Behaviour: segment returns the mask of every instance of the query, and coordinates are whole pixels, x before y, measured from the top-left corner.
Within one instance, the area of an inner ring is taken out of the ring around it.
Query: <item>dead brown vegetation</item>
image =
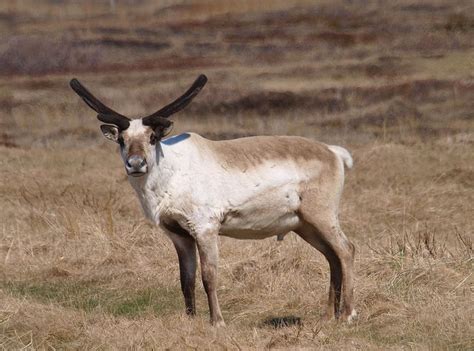
[[[5,349],[167,349],[365,349],[471,350],[474,345],[473,272],[474,134],[474,47],[470,1],[455,1],[379,3],[288,1],[233,2],[221,1],[192,2],[118,1],[114,14],[106,2],[34,1],[1,3],[0,86],[0,224],[0,346]],[[350,148],[356,167],[348,173],[341,213],[342,228],[357,246],[355,303],[361,317],[356,324],[318,323],[326,297],[329,270],[323,257],[292,233],[281,242],[221,239],[219,294],[228,328],[216,330],[208,325],[205,293],[200,285],[197,290],[198,317],[186,318],[179,286],[177,258],[169,239],[143,219],[139,206],[127,181],[115,146],[101,139],[96,119],[66,85],[75,74],[113,108],[132,116],[148,114],[180,94],[200,71],[211,79],[197,100],[176,117],[176,132],[190,130],[215,139],[262,134],[297,134]]]

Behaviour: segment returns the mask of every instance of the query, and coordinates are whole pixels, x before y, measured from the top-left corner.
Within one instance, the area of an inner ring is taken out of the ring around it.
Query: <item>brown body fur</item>
[[[277,162],[283,160],[291,159],[299,163],[302,161],[312,161],[316,160],[331,167],[332,168],[337,161],[336,155],[328,149],[326,145],[302,137],[288,136],[260,136],[256,137],[249,137],[230,140],[216,141],[207,141],[207,147],[212,150],[212,153],[217,156],[221,164],[233,168],[237,168],[241,170],[247,170],[258,166],[270,160]]]

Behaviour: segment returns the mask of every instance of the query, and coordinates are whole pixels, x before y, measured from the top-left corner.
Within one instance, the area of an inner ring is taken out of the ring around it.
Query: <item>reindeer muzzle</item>
[[[127,160],[125,164],[125,167],[128,175],[136,177],[138,177],[142,176],[147,173],[148,169],[148,166],[146,160],[140,156],[136,155],[131,155]]]

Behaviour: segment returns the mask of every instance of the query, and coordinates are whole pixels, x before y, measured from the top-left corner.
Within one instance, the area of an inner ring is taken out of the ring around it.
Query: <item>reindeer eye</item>
[[[117,140],[117,141],[122,148],[124,145],[124,140],[122,136],[119,136]]]
[[[153,132],[150,136],[150,144],[153,145],[155,144],[157,140],[155,132],[154,134]]]

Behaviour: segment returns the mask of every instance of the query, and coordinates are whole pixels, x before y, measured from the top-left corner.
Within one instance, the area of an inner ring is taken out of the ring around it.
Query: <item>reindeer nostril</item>
[[[134,155],[134,156],[129,157],[126,161],[126,166],[129,168],[139,169],[146,165],[146,161],[142,157]]]

